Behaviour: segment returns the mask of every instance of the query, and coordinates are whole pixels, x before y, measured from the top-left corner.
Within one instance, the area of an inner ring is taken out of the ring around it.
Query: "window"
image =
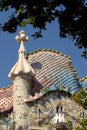
[[[62,106],[57,106],[56,109],[56,113],[62,112],[62,108],[63,110]]]

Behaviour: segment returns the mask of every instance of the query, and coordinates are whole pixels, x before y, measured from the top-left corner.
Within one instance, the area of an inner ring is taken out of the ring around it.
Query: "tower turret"
[[[23,101],[26,99],[27,99],[31,91],[31,81],[32,79],[35,75],[35,71],[32,67],[27,61],[25,57],[25,53],[26,51],[24,46],[24,42],[27,42],[28,40],[28,38],[23,30],[21,31],[20,32],[19,36],[17,35],[15,39],[20,43],[20,47],[18,53],[19,56],[18,59],[17,63],[14,65],[10,72],[8,76],[13,80],[14,80],[13,85],[13,109],[14,117],[15,125],[15,129],[19,129],[20,128],[24,130],[26,129],[26,130],[28,129],[29,121],[29,115],[28,117],[29,110],[29,106]]]

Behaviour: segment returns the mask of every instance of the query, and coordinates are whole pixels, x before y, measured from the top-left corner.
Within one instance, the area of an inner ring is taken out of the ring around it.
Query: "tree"
[[[30,24],[36,29],[38,29],[39,30],[32,35],[32,36],[36,38],[37,37],[42,37],[41,32],[46,29],[46,24],[49,23],[50,23],[56,19],[57,19],[59,25],[60,31],[60,36],[61,38],[65,38],[67,37],[73,40],[74,40],[75,45],[79,47],[80,48],[84,48],[83,56],[86,58],[87,58],[87,5],[85,0],[1,0],[0,3],[0,10],[1,12],[8,11],[12,9],[13,9],[13,13],[10,15],[9,16],[9,20],[7,21],[3,24],[1,24],[1,28],[3,31],[7,31],[11,33],[15,32],[16,31],[18,26],[27,26],[25,25]]]
[[[80,123],[80,127],[79,125],[75,130],[87,130],[87,119],[83,119]]]
[[[72,100],[73,98],[76,102],[77,103],[83,107],[83,108],[87,109],[87,92],[86,94],[85,90],[82,89],[74,95],[72,96]]]

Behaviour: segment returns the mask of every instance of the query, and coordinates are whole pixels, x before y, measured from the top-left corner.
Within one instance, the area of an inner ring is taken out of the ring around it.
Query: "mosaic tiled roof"
[[[2,89],[0,89],[0,112],[3,112],[9,110],[11,107],[12,109],[13,103],[13,97],[12,93],[13,95],[12,87],[12,83],[9,87]]]
[[[53,91],[57,89],[61,89],[65,91],[69,91],[72,95],[73,94],[78,91],[80,87],[79,84],[76,70],[73,68],[72,63],[70,57],[67,57],[67,56],[55,51],[45,50],[40,50],[42,51],[37,51],[33,53],[30,53],[27,58],[32,67],[34,68],[36,72],[36,76],[35,77],[32,81],[32,94],[34,94],[34,95],[30,97],[30,101],[37,99],[41,95],[42,90],[49,89]],[[10,86],[4,89],[0,89],[0,112],[3,112],[9,110],[11,107],[12,109],[13,102],[13,98],[12,83]],[[39,96],[38,95],[39,93]]]
[[[39,88],[43,89],[44,88],[49,88],[53,90],[56,89],[62,89],[66,91],[68,91],[72,94],[73,94],[79,90],[79,85],[78,81],[77,74],[76,70],[74,69],[72,65],[71,58],[66,56],[67,55],[63,55],[63,54],[56,51],[44,50],[40,50],[42,51],[37,51],[32,54],[29,54],[28,59],[28,60],[31,64],[32,66],[36,71],[36,75],[35,79],[36,78],[34,82],[33,81],[34,87],[33,85],[33,90],[36,91],[35,89]]]

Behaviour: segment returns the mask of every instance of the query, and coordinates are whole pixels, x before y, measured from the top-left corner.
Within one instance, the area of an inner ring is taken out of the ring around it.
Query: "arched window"
[[[59,105],[56,107],[56,113],[62,112],[63,111],[63,107]]]

